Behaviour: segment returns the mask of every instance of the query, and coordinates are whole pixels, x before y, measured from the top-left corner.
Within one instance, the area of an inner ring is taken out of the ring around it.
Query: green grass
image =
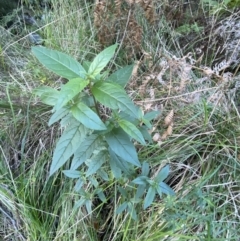
[[[60,172],[49,179],[48,174],[55,143],[61,134],[57,124],[49,128],[47,124],[51,112],[32,95],[32,90],[43,83],[58,88],[64,80],[50,73],[37,62],[30,53],[29,44],[1,29],[6,38],[0,40],[0,191],[0,240],[36,240],[43,241],[50,240],[135,241],[175,240],[238,241],[240,236],[240,216],[239,212],[240,200],[239,192],[240,180],[240,135],[239,100],[230,93],[230,85],[225,85],[212,77],[205,81],[197,82],[204,76],[200,66],[191,70],[194,74],[193,79],[186,84],[186,88],[182,92],[178,90],[180,80],[179,73],[172,68],[167,70],[164,75],[165,86],[153,79],[146,86],[146,90],[153,88],[155,96],[151,97],[147,91],[140,95],[139,88],[150,73],[156,77],[161,70],[160,63],[164,58],[162,52],[169,53],[168,57],[174,61],[173,55],[180,57],[187,53],[181,48],[177,34],[163,17],[157,27],[152,28],[144,19],[139,17],[138,20],[143,27],[144,33],[142,44],[144,49],[152,58],[153,66],[149,65],[149,60],[145,60],[141,65],[137,76],[127,88],[130,96],[145,109],[150,100],[151,108],[161,109],[161,115],[155,122],[155,131],[161,134],[165,131],[164,118],[170,110],[174,110],[173,134],[160,143],[153,143],[145,147],[138,147],[139,160],[149,160],[152,175],[166,164],[170,164],[171,172],[166,182],[175,191],[176,196],[156,199],[151,207],[144,211],[141,207],[137,207],[140,214],[138,221],[131,220],[129,213],[115,214],[115,208],[122,200],[116,193],[117,183],[112,179],[107,183],[101,183],[108,196],[108,201],[105,205],[96,199],[94,203],[92,215],[88,215],[84,208],[75,210],[73,205],[80,198],[78,194],[73,192],[74,182]],[[102,48],[96,40],[93,25],[93,6],[86,1],[70,4],[66,1],[53,1],[53,6],[58,6],[55,10],[51,10],[41,30],[47,46],[68,53],[80,61],[89,60]],[[114,66],[122,66],[135,60],[126,60],[123,50],[115,59]],[[230,83],[239,82],[239,73],[237,73]],[[223,97],[216,100],[209,99],[216,94]],[[85,189],[92,192],[87,184]],[[209,60],[213,56],[204,56]],[[209,14],[205,8],[205,14]]]

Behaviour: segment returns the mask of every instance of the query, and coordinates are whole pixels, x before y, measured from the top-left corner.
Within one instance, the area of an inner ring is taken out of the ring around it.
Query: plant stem
[[[98,104],[94,96],[93,95],[94,104],[98,115],[100,118],[100,114]]]

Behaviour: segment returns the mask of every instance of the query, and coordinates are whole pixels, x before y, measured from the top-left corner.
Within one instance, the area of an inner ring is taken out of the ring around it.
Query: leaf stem
[[[97,114],[101,120],[100,116],[101,118],[100,114],[98,104],[92,92],[92,88],[90,87],[92,87],[91,83],[91,79],[89,79],[89,87],[90,93],[93,98],[95,107]]]
[[[94,96],[92,94],[94,102],[94,103],[96,110],[98,116],[100,117],[100,114],[98,104]]]

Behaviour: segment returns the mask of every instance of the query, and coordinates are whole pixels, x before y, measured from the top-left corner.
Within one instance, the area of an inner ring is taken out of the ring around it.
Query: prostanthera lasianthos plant
[[[137,216],[135,209],[136,205],[141,202],[142,196],[147,192],[144,202],[144,209],[152,204],[156,193],[160,194],[175,194],[163,181],[169,174],[169,166],[164,167],[154,179],[149,177],[149,166],[147,162],[140,163],[134,144],[133,139],[142,145],[146,145],[145,140],[152,141],[147,131],[151,126],[151,122],[159,113],[155,111],[145,114],[134,104],[125,91],[124,88],[131,76],[133,65],[124,67],[109,75],[105,68],[114,55],[117,44],[107,48],[97,55],[91,63],[86,62],[82,65],[71,57],[61,52],[43,47],[33,47],[32,52],[43,65],[55,73],[69,80],[66,84],[62,85],[60,91],[45,85],[36,89],[34,93],[39,96],[44,103],[53,107],[49,125],[60,121],[60,126],[64,130],[55,148],[50,169],[50,176],[60,169],[66,162],[70,160],[70,170],[62,170],[67,177],[76,179],[75,192],[79,193],[81,197],[76,204],[77,208],[85,204],[88,213],[92,213],[92,199],[96,194],[104,203],[107,199],[99,183],[110,181],[109,174],[119,182],[118,189],[122,196],[122,204],[116,209],[118,214],[126,209],[135,220]],[[93,186],[93,193],[88,194],[85,188],[87,183]],[[141,175],[137,174],[137,168],[141,168]],[[119,180],[126,180],[125,183]]]

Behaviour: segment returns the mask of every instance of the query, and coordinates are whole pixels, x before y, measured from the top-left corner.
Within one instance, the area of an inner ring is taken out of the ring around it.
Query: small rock
[[[22,17],[22,20],[25,24],[34,26],[38,26],[38,25],[34,17],[32,17],[29,13],[25,12]]]
[[[44,42],[42,38],[39,34],[35,33],[32,33],[28,36],[31,43],[37,45],[43,44],[43,42]]]

